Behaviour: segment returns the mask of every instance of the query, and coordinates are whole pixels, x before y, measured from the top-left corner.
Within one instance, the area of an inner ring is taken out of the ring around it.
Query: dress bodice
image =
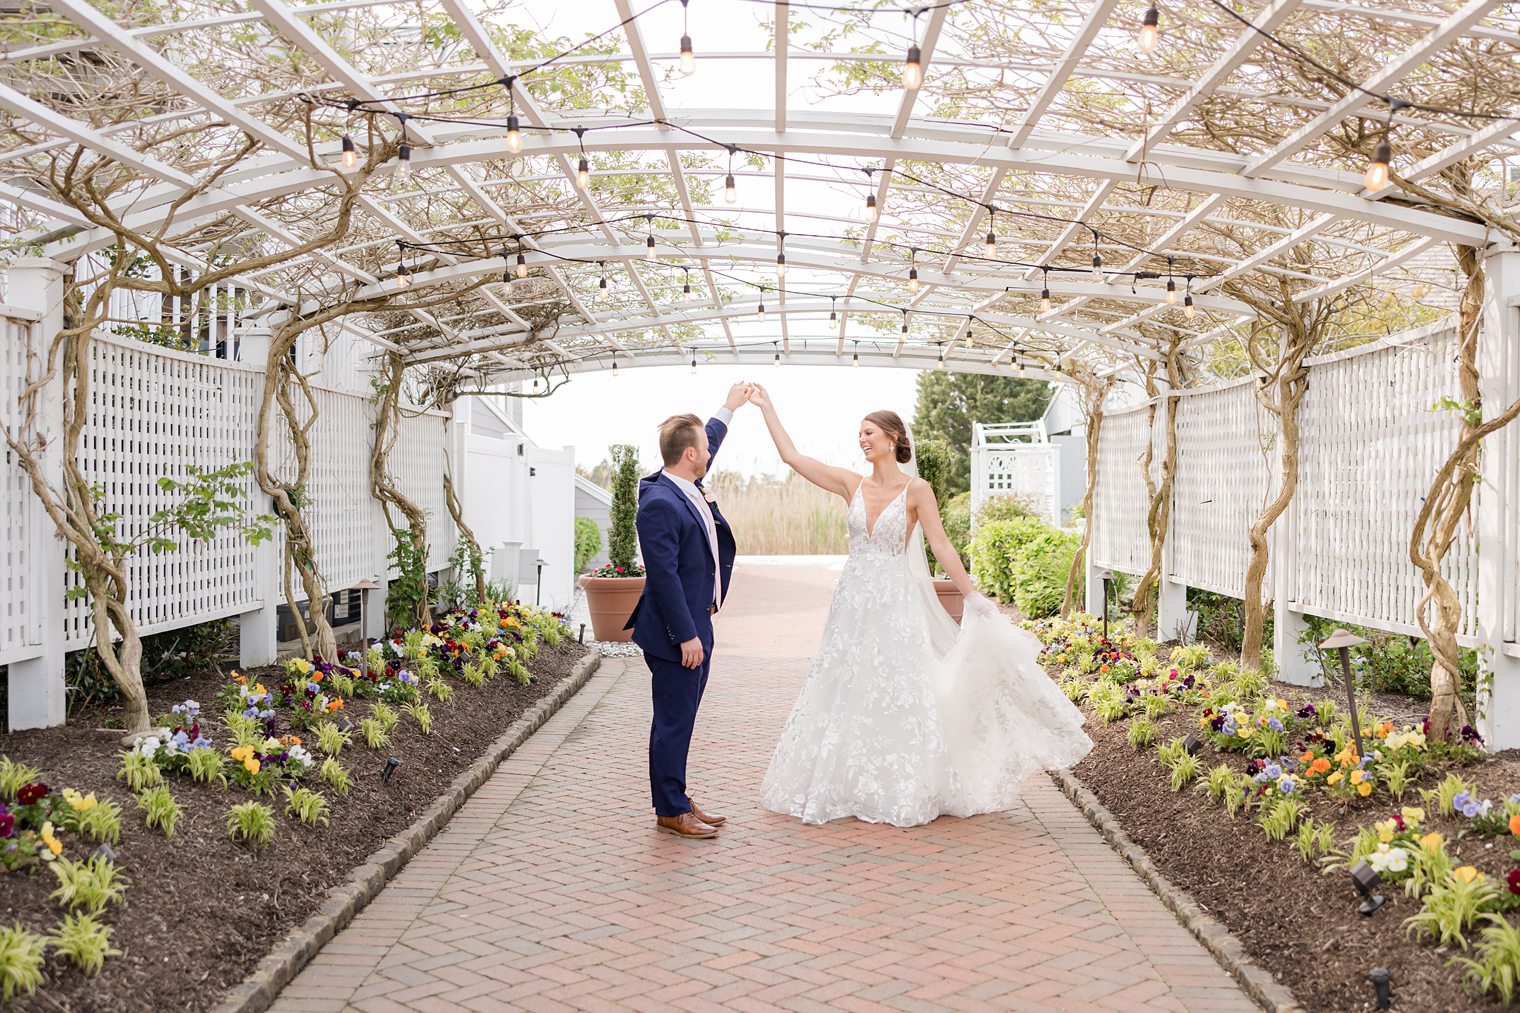
[[[847,522],[851,556],[905,556],[908,531],[906,485],[883,510],[869,531],[862,481],[857,487],[848,511]]]

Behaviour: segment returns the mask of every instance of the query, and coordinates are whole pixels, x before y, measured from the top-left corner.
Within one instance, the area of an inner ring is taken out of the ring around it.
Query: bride
[[[783,461],[805,479],[847,501],[850,548],[810,674],[786,722],[762,785],[765,808],[817,824],[844,817],[899,826],[917,826],[943,815],[963,816],[1012,808],[1024,780],[1034,772],[1073,765],[1092,748],[1079,712],[1039,668],[1036,638],[1005,619],[974,587],[944,532],[931,487],[915,473],[911,436],[895,412],[873,412],[860,423],[859,444],[871,471],[866,477],[799,454],[782,425],[766,390],[755,384],[749,399],[760,408]],[[924,540],[966,600],[965,618],[959,629],[939,604],[928,573]]]

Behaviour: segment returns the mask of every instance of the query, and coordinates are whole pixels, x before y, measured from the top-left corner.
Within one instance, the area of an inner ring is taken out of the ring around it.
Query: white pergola
[[[1399,9],[1316,0],[1247,3],[1236,20],[1209,3],[1166,12],[1162,45],[1148,57],[1134,45],[1142,6],[1113,0],[1076,0],[1035,17],[1010,4],[972,0],[850,15],[852,7],[692,0],[686,8],[699,66],[689,79],[676,70],[683,7],[671,1],[635,10],[627,0],[508,4],[483,12],[462,0],[342,0],[304,5],[254,0],[244,9],[191,2],[113,18],[83,0],[59,0],[50,29],[0,55],[0,107],[25,134],[1,154],[0,196],[16,204],[19,235],[40,240],[47,255],[65,261],[107,248],[114,235],[26,177],[53,154],[77,148],[113,160],[143,179],[114,213],[131,228],[151,231],[171,216],[179,233],[235,216],[260,248],[298,245],[314,226],[276,210],[316,202],[340,160],[345,102],[364,103],[382,134],[396,134],[395,112],[409,112],[410,177],[384,165],[361,197],[353,240],[307,255],[299,285],[285,266],[244,279],[264,302],[253,315],[312,306],[342,290],[361,297],[396,290],[401,240],[412,290],[501,276],[462,295],[456,305],[357,325],[356,334],[419,365],[455,360],[502,381],[543,373],[692,362],[874,364],[1059,378],[1062,364],[1158,361],[1171,340],[1195,349],[1238,333],[1253,310],[1226,292],[1231,279],[1286,277],[1298,301],[1398,285],[1399,271],[1443,242],[1488,247],[1505,241],[1478,218],[1427,205],[1413,190],[1466,158],[1489,160],[1476,179],[1502,208],[1520,121],[1390,109],[1376,95],[1445,102],[1437,79],[1444,54],[1480,43],[1513,45],[1520,18],[1499,0],[1437,0]],[[38,66],[86,67],[104,54],[175,98],[147,116],[91,117],[37,92]],[[1359,88],[1284,89],[1272,70],[1290,59],[1268,33],[1290,40],[1334,31],[1375,39],[1386,50],[1347,59]],[[1419,138],[1420,152],[1396,158],[1396,186],[1368,192],[1359,160],[1328,139],[1362,120]],[[180,146],[142,143],[146,135],[193,126],[249,141],[248,155],[205,187]],[[571,43],[601,32],[600,42],[538,70],[544,54],[527,43],[544,23]],[[618,79],[621,91],[605,97],[535,86],[552,73]],[[1221,107],[1259,118],[1265,135],[1205,139]],[[251,53],[286,57],[301,68],[289,81],[259,81]],[[910,42],[920,49],[923,87],[900,87],[901,53]],[[516,156],[504,144],[509,78],[525,137]],[[407,97],[478,85],[452,118],[428,120],[453,100]],[[1095,102],[1138,130],[1093,130]],[[993,54],[986,23],[1030,44]],[[1164,299],[1168,278],[1191,297],[1196,314]],[[314,103],[311,148],[294,112]],[[196,265],[208,251],[184,242],[174,255]],[[582,152],[593,168],[588,188],[574,182]],[[720,199],[731,161],[740,199]],[[530,320],[546,306],[561,309],[551,327]],[[521,250],[529,276],[506,277]],[[784,249],[790,270],[778,279],[774,259]],[[983,229],[999,233],[994,251],[983,248]]]

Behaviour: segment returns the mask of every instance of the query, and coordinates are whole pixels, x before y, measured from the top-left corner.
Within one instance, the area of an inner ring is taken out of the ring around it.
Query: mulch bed
[[[433,702],[434,730],[426,736],[404,715],[382,751],[366,749],[357,731],[340,758],[353,780],[349,796],[340,796],[313,776],[310,785],[326,794],[332,807],[330,827],[308,828],[283,812],[283,797],[263,798],[278,813],[275,840],[259,853],[227,840],[223,820],[230,805],[253,798],[248,792],[198,784],[185,775],[164,778],[183,810],[171,839],[146,829],[131,793],[117,779],[120,730],[95,730],[108,715],[84,713],[66,727],[0,735],[0,753],[37,767],[56,793],[66,786],[115,800],[122,809],[122,836],[115,849],[118,867],[131,881],[122,906],[105,911],[120,956],[110,958],[95,979],[49,956],[46,982],[19,1008],[40,1010],[141,1009],[211,1009],[281,939],[316,910],[328,890],[431,805],[519,717],[569,673],[586,649],[572,640],[555,647],[545,645],[528,667],[538,681],[523,686],[504,674],[475,689],[461,680],[449,680],[455,694],[448,703]],[[64,910],[48,897],[57,880],[40,868],[29,874],[0,875],[5,924],[18,921],[35,932],[51,932]],[[155,715],[188,698],[203,703],[202,726],[220,747],[227,739],[211,701],[227,680],[224,672],[214,672],[149,688],[150,710]],[[81,834],[65,836],[65,855],[82,859],[95,845]],[[378,777],[389,755],[401,761],[388,786]],[[276,685],[280,669],[257,669],[243,673]],[[355,701],[349,715],[356,725],[371,701]]]
[[[1229,818],[1223,806],[1206,798],[1200,780],[1176,793],[1151,749],[1137,751],[1127,743],[1127,721],[1106,725],[1084,706],[1095,749],[1073,772],[1092,791],[1167,878],[1234,933],[1255,962],[1270,971],[1308,1010],[1326,1013],[1375,1009],[1374,990],[1366,975],[1376,966],[1390,970],[1394,982],[1394,1008],[1409,1011],[1456,1011],[1501,1009],[1500,1003],[1474,997],[1461,987],[1461,970],[1445,965],[1455,950],[1413,941],[1404,931],[1402,921],[1419,910],[1419,903],[1404,896],[1401,885],[1383,883],[1378,890],[1388,902],[1370,918],[1358,913],[1359,897],[1346,871],[1323,873],[1317,863],[1304,863],[1292,841],[1270,842],[1250,814]],[[1510,866],[1507,842],[1477,835],[1457,838],[1466,821],[1432,815],[1426,826],[1442,833],[1454,858],[1500,877]],[[1476,781],[1483,795],[1500,798],[1520,789],[1520,752],[1509,750],[1459,768],[1463,777]],[[1311,797],[1309,810],[1316,819],[1335,821],[1338,847],[1362,828],[1397,811],[1383,795],[1378,805],[1360,804],[1345,812],[1327,797]],[[1377,715],[1424,715],[1422,700],[1379,694],[1361,697]],[[1293,709],[1329,695],[1344,707],[1344,691],[1275,685]],[[1157,720],[1159,742],[1197,730],[1186,711]],[[1203,773],[1222,762],[1244,771],[1247,762],[1240,754],[1219,752],[1206,743],[1199,756]],[[1434,786],[1446,773],[1432,766],[1404,794],[1405,805],[1421,805],[1417,788]]]

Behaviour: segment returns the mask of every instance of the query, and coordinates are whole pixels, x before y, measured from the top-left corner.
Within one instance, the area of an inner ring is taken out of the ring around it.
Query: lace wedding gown
[[[991,609],[971,601],[959,632],[909,565],[906,488],[891,502],[869,531],[863,497],[858,487],[847,511],[850,553],[841,575],[811,672],[786,722],[762,786],[765,808],[817,824],[845,816],[909,827],[946,815],[962,816],[1008,809],[1016,802],[1022,782],[1034,772],[1073,765],[1091,749],[1080,711],[1066,699],[1038,665],[1038,640]]]

